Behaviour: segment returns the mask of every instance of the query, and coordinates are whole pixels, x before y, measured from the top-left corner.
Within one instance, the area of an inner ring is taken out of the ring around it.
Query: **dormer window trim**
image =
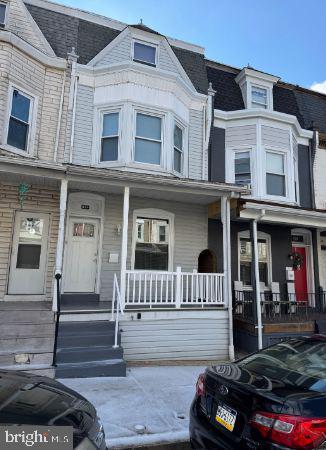
[[[131,52],[131,60],[136,63],[141,64],[147,65],[151,67],[158,67],[158,52],[159,48],[157,44],[143,40],[134,38],[132,39]],[[152,47],[155,51],[155,61],[152,63],[143,59],[135,57],[135,44],[137,45],[138,44],[142,46]]]

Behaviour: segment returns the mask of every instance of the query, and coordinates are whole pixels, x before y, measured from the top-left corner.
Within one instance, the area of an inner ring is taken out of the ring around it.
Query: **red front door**
[[[300,254],[302,262],[300,267],[294,270],[295,282],[295,289],[296,297],[297,301],[306,301],[308,298],[308,293],[307,272],[307,268],[306,249],[303,247],[297,247],[293,246],[293,252]]]

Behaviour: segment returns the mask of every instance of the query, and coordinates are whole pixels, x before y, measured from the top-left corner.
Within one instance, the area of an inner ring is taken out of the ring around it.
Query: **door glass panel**
[[[94,224],[88,223],[74,223],[73,226],[73,236],[76,237],[84,237],[93,238],[94,236],[95,227]]]
[[[16,268],[23,269],[39,269],[40,267],[41,246],[44,224],[44,220],[39,218],[22,218],[20,223],[18,247],[17,256]]]

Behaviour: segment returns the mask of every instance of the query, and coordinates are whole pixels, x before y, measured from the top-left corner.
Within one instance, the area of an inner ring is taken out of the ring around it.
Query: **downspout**
[[[207,157],[207,166],[208,164],[208,150],[210,139],[210,135],[213,117],[213,101],[216,91],[213,89],[211,81],[209,84],[207,100],[206,104],[203,108],[203,115],[206,120],[204,120],[203,133],[203,146],[202,169],[202,179],[205,180],[206,176],[205,163]],[[206,112],[206,119],[205,116],[205,110]]]
[[[318,133],[316,129],[313,129],[313,136],[312,140],[309,140],[309,164],[310,180],[311,190],[312,204],[312,208],[315,209],[316,207],[315,189],[314,176],[314,171],[313,169],[314,165],[314,161],[317,150],[318,137]]]
[[[59,142],[61,125],[62,115],[63,109],[64,95],[66,79],[66,69],[64,72],[62,85],[60,101],[59,108],[59,112],[57,126],[55,142],[54,149],[54,162],[57,162],[57,158]]]
[[[77,90],[78,90],[78,76],[75,77],[73,96],[72,118],[71,133],[70,140],[69,159],[69,163],[72,163],[73,159],[73,152],[74,142],[75,132],[76,112]]]
[[[65,153],[68,157],[68,162],[72,164],[72,157],[74,140],[76,109],[77,89],[77,85],[78,77],[76,74],[76,70],[78,57],[75,51],[75,47],[72,47],[72,51],[68,55],[68,61],[71,65],[71,76],[69,93],[68,112],[68,117],[71,117],[70,135],[69,150],[68,155],[67,154],[67,148]]]

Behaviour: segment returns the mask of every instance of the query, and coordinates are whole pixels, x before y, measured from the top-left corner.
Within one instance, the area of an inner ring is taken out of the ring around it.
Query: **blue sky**
[[[138,23],[141,17],[146,25],[166,35],[204,46],[207,57],[237,67],[242,67],[248,64],[256,68],[281,77],[285,81],[309,87],[314,83],[321,83],[320,89],[326,88],[326,65],[325,60],[326,38],[325,26],[326,8],[326,0],[172,0],[55,0],[60,3],[94,12],[128,23]]]

